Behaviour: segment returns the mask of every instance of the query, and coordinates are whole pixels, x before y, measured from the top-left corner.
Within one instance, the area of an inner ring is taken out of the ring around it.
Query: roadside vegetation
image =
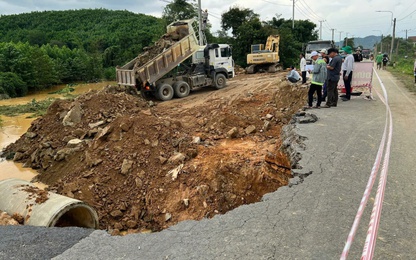
[[[396,38],[393,48],[393,57],[389,63],[388,69],[395,77],[399,81],[407,88],[412,92],[416,92],[416,87],[414,83],[414,64],[416,56],[416,47],[414,43],[408,40],[401,38]],[[390,50],[391,42],[391,36],[386,36],[388,37],[383,38],[383,53],[389,54]],[[380,50],[382,44],[378,43],[376,46],[376,50]]]
[[[174,0],[164,7],[162,19],[143,14],[138,14],[127,11],[115,11],[103,9],[92,9],[34,12],[15,15],[0,15],[0,94],[6,94],[10,97],[25,96],[28,92],[32,93],[57,84],[68,84],[74,82],[89,82],[103,79],[108,80],[115,80],[115,66],[124,64],[142,52],[144,47],[150,46],[164,34],[166,25],[175,20],[197,18],[197,7],[194,0]],[[291,30],[292,21],[276,17],[268,21],[261,21],[259,14],[248,8],[233,6],[221,16],[222,31],[211,32],[209,23],[205,32],[208,42],[213,43],[227,43],[233,46],[233,56],[237,65],[246,67],[246,58],[252,44],[265,44],[267,37],[272,34],[281,34],[280,53],[280,59],[284,68],[297,63],[298,57],[304,43],[318,38],[315,24],[306,20],[295,20],[295,29]]]
[[[34,99],[30,102],[26,104],[21,105],[7,106],[0,106],[0,115],[3,115],[11,117],[12,116],[16,116],[22,114],[31,114],[27,117],[38,117],[45,114],[49,106],[56,99],[50,98],[41,101],[37,101]],[[0,119],[0,124],[1,122],[1,117]]]

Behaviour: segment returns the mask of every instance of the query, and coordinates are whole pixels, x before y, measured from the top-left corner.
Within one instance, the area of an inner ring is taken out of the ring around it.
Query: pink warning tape
[[[343,260],[347,259],[348,254],[355,236],[357,230],[362,216],[370,195],[373,186],[378,173],[386,142],[387,130],[389,130],[389,138],[387,142],[387,149],[384,158],[383,169],[385,169],[385,175],[387,175],[386,159],[387,157],[387,166],[390,152],[392,129],[392,123],[391,112],[387,100],[387,93],[383,84],[376,71],[374,71],[383,89],[384,99],[376,89],[376,92],[380,99],[386,106],[386,118],[384,130],[375,161],[372,168],[365,190],[356,215],[351,229],[348,236],[343,250],[340,259]],[[378,196],[379,202],[375,211],[374,207],[371,219],[375,221],[370,221],[369,228],[369,235],[367,237],[363,253],[363,256],[367,257],[369,255],[367,251],[371,249],[374,253],[375,241],[374,237],[377,233],[381,210],[381,206],[384,196],[384,189],[379,185],[377,196],[380,192],[383,194]],[[386,177],[384,177],[384,186],[385,188],[385,183]],[[370,258],[361,258],[364,259],[372,259]],[[374,230],[376,233],[372,234]]]

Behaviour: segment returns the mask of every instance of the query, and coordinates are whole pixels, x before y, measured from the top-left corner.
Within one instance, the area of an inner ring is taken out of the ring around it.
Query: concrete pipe
[[[16,213],[24,217],[24,225],[40,226],[55,227],[74,226],[98,229],[98,215],[94,209],[81,201],[53,193],[42,190],[36,187],[29,182],[17,179],[7,179],[0,182],[0,210],[7,212],[10,216]]]

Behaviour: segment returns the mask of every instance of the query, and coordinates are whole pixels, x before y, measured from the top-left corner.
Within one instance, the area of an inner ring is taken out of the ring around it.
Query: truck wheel
[[[163,101],[171,100],[173,98],[174,92],[174,91],[171,85],[167,84],[161,84],[161,85],[157,87],[157,92],[156,94],[157,98]]]
[[[178,81],[173,84],[174,93],[176,97],[180,98],[188,96],[190,92],[190,87],[187,82],[182,81]]]
[[[226,85],[226,77],[222,74],[217,74],[215,78],[215,82],[214,82],[216,90],[217,89],[221,89],[225,87]]]

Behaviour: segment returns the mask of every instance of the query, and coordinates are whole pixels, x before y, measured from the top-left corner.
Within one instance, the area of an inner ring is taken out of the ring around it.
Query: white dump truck
[[[194,19],[175,22],[167,26],[167,36],[177,40],[165,48],[156,56],[142,64],[141,63],[146,52],[140,55],[123,66],[116,68],[117,77],[117,81],[119,85],[136,87],[141,93],[145,97],[152,95],[163,101],[170,100],[175,96],[179,98],[187,96],[193,88],[211,86],[217,89],[220,89],[226,86],[226,79],[234,77],[234,63],[230,46],[226,44],[208,44],[201,47],[198,43],[198,38],[195,32],[196,24]]]

